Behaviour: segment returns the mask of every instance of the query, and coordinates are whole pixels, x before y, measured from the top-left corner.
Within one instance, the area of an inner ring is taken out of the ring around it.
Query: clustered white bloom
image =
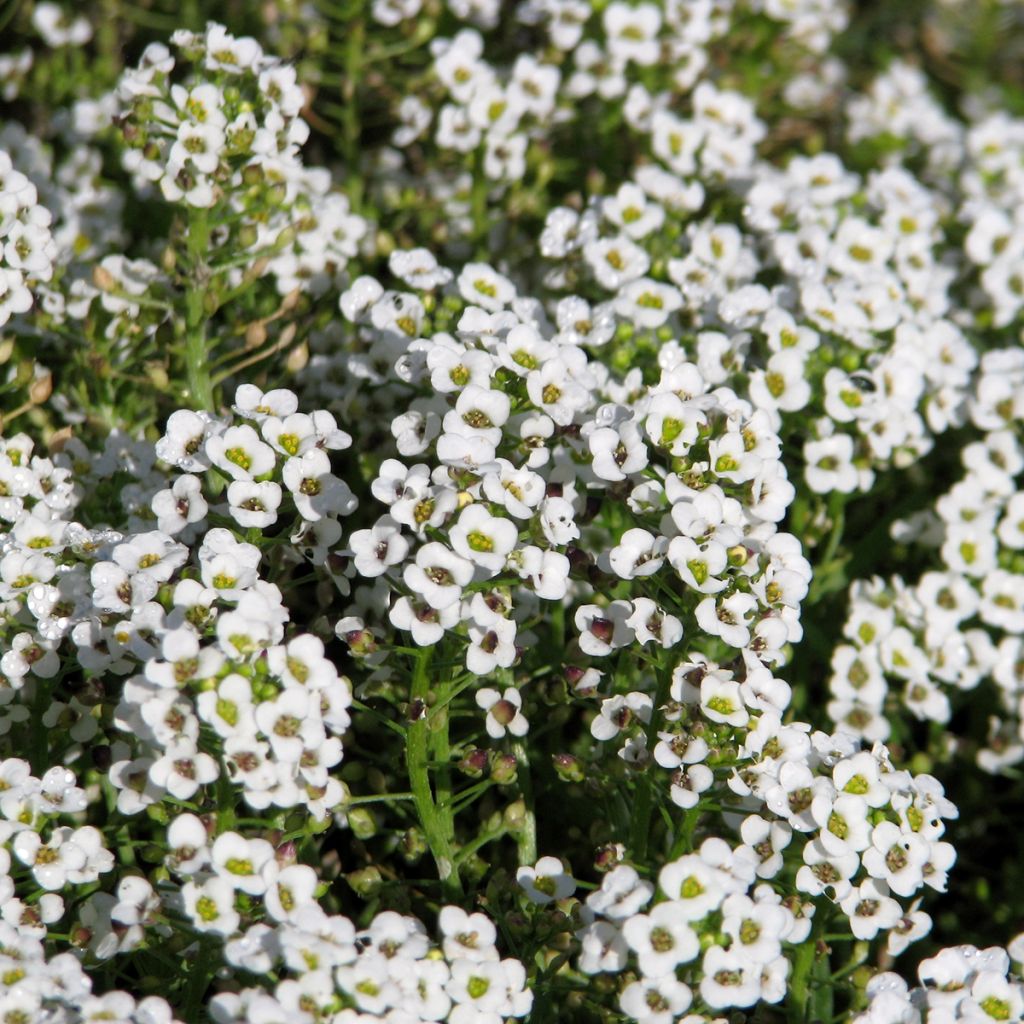
[[[1024,1012],[1024,985],[1020,978],[1020,967],[1024,950],[1024,936],[1018,935],[1005,949],[995,946],[983,949],[968,945],[947,948],[920,963],[917,972],[921,987],[911,989],[903,978],[891,972],[880,973],[869,981],[866,989],[869,1000],[868,1008],[853,1019],[858,1024],[877,1024],[896,1021],[902,1024],[918,1024],[923,1020],[966,1021],[981,1022],[1019,1020]]]
[[[294,879],[289,879],[289,916],[273,926],[256,925],[225,946],[227,962],[252,974],[265,975],[276,968],[283,976],[272,989],[250,988],[213,997],[209,1009],[216,1024],[245,1024],[249,1021],[283,1019],[294,1013],[360,1024],[371,1021],[418,1022],[448,1021],[459,1024],[526,1017],[533,1005],[533,992],[526,988],[525,966],[514,958],[501,958],[496,946],[497,928],[485,913],[468,913],[457,906],[443,906],[439,914],[440,946],[434,945],[420,920],[389,911],[377,914],[366,928],[358,930],[347,917],[326,914],[310,897],[311,890],[299,896]],[[344,1001],[355,1008],[339,1013]]]
[[[138,1000],[127,992],[115,989],[101,994],[93,994],[93,982],[80,961],[70,951],[47,958],[42,937],[20,931],[5,921],[0,923],[0,974],[4,979],[3,990],[0,994],[0,1011],[9,1020],[46,1020],[61,1024],[78,1024],[83,1021],[109,1019],[123,1020],[135,1024],[179,1024],[167,1002],[159,996],[151,996]]]
[[[39,201],[37,189],[27,176],[16,169],[8,152],[0,149],[0,326],[6,324],[12,315],[26,313],[32,306],[34,284],[50,280],[58,250],[50,231],[52,215]]]
[[[310,130],[299,114],[306,101],[294,67],[264,53],[255,38],[231,36],[220,24],[211,23],[201,35],[181,30],[172,36],[173,51],[159,42],[148,46],[138,66],[123,75],[117,87],[117,124],[126,144],[122,161],[141,191],[155,183],[166,200],[190,208],[223,211],[199,243],[205,248],[211,242],[236,256],[232,280],[237,286],[246,268],[237,262],[239,252],[247,253],[262,272],[272,275],[282,296],[301,286],[316,294],[326,290],[356,254],[368,224],[351,212],[347,197],[332,188],[327,171],[303,166],[300,151]]]
[[[920,515],[893,525],[897,539],[922,543],[935,551],[933,566],[912,585],[900,578],[854,582],[844,634],[848,641],[833,650],[829,715],[843,728],[871,740],[888,738],[891,723],[884,710],[891,687],[899,687],[902,706],[916,719],[948,725],[959,702],[988,681],[995,683],[999,714],[991,715],[987,743],[977,751],[978,764],[994,773],[1024,760],[1024,664],[1021,657],[1024,632],[1024,497],[1017,480],[1024,466],[1024,453],[1016,432],[1024,417],[1024,357],[1019,349],[997,349],[984,353],[969,405],[972,422],[985,434],[962,449],[965,476]]]
[[[175,1022],[164,999],[92,993],[83,967],[173,944],[217,1024],[279,1021],[492,1024],[525,1017],[564,981],[645,1024],[707,1024],[717,1012],[780,1003],[832,927],[895,958],[932,929],[925,893],[944,892],[957,855],[945,827],[959,812],[936,777],[897,768],[893,686],[912,717],[949,726],[962,695],[996,689],[980,766],[995,773],[1024,761],[1024,355],[1014,336],[1024,312],[1024,123],[974,97],[959,118],[943,111],[922,71],[898,60],[859,92],[827,50],[850,13],[842,0],[631,2],[445,0],[445,37],[434,35],[441,6],[414,0],[373,0],[369,17],[401,38],[366,65],[424,46],[413,87],[380,96],[392,119],[386,146],[350,136],[359,115],[361,22],[345,58],[346,193],[328,169],[303,164],[310,100],[293,65],[216,23],[150,45],[104,97],[81,97],[56,120],[54,149],[13,123],[0,127],[0,328],[0,365],[19,347],[90,341],[101,389],[131,362],[158,383],[184,350],[192,405],[231,381],[230,409],[213,397],[121,433],[111,403],[57,395],[51,409],[72,424],[112,426],[100,452],[61,430],[43,452],[25,432],[0,437],[0,736],[22,744],[0,755],[0,1020]],[[855,580],[830,675],[832,735],[795,716],[792,681],[809,598],[831,585],[845,502],[906,470],[963,431],[981,436],[961,449],[965,477],[930,507],[893,526],[893,541],[930,548],[933,561],[919,579]],[[1024,1015],[1020,935],[1007,950],[960,947],[923,962],[917,991],[890,973],[872,979],[858,1024],[1013,1021]],[[749,19],[789,62],[777,103],[787,116],[832,104],[843,120],[826,150],[779,159],[772,112],[721,71],[719,49]],[[547,193],[566,145],[622,133],[621,170]],[[539,811],[554,791],[586,796],[588,828],[560,850]],[[87,45],[93,25],[39,1],[30,27],[52,49]],[[131,182],[131,201],[158,206],[171,225],[156,239],[127,221],[125,196],[103,177],[109,142]],[[345,828],[368,868],[344,876],[353,893],[382,899],[345,917],[333,841]],[[16,99],[41,50],[0,56],[0,97]],[[304,332],[287,380],[240,383],[242,371],[284,352]],[[393,853],[413,864],[428,851],[439,869],[419,887],[384,866]],[[407,909],[412,898],[440,910],[437,940]],[[577,753],[554,752],[547,777],[534,752],[552,738]],[[573,860],[593,841],[597,887]],[[435,221],[421,246],[418,201]],[[64,938],[79,954],[44,954]]]

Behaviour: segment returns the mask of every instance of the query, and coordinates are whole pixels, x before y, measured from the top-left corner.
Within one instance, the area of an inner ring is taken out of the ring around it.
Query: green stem
[[[368,795],[351,797],[344,801],[344,807],[347,808],[353,806],[375,803],[395,802],[415,799],[414,794],[410,792],[400,792],[396,793],[388,793],[377,795]]]
[[[190,208],[187,233],[188,279],[185,296],[186,321],[185,328],[185,350],[187,381],[190,401],[195,408],[212,412],[216,411],[214,392],[209,370],[209,357],[205,301],[209,284],[209,270],[206,262],[209,246],[208,210]]]
[[[444,732],[443,743],[435,738],[434,747],[447,746],[448,715],[429,720],[427,715],[422,715],[409,725],[406,744],[406,762],[410,785],[419,819],[437,867],[445,898],[449,900],[457,899],[462,893],[462,885],[453,851],[454,822],[452,814],[450,788],[445,792],[444,772],[439,773],[437,800],[432,790],[428,768],[431,731]],[[410,699],[412,703],[426,701],[430,687],[429,671],[432,648],[426,648],[418,653],[413,670]]]
[[[793,960],[793,969],[789,983],[786,1005],[789,1024],[804,1024],[807,1017],[811,978],[814,970],[818,944],[821,936],[826,933],[827,921],[821,903],[817,903],[811,932],[805,941],[797,947]]]
[[[358,86],[363,74],[366,28],[364,16],[365,0],[352,0],[346,28],[348,34],[344,58],[344,80],[342,86],[343,107],[342,114],[342,142],[347,178],[347,194],[353,210],[359,212],[362,201],[362,181],[359,168],[361,129]]]
[[[636,862],[643,863],[646,857],[649,839],[655,784],[651,777],[651,767],[648,763],[640,780],[636,802],[632,816],[629,845],[632,856]],[[657,674],[657,685],[654,703],[646,732],[647,748],[648,752],[652,751],[661,723],[661,711],[669,696],[672,673],[667,657],[662,657]]]
[[[537,860],[537,830],[534,798],[528,753],[525,745],[520,739],[513,743],[513,752],[517,762],[517,776],[522,797],[526,810],[524,822],[520,830],[516,834],[520,865],[534,865]]]
[[[847,496],[840,492],[833,492],[829,499],[829,514],[832,521],[832,527],[827,544],[821,559],[821,564],[826,565],[834,558],[842,537],[845,524],[845,507]]]
[[[461,865],[471,858],[477,851],[487,844],[500,838],[506,834],[506,828],[502,826],[495,831],[483,833],[464,845],[459,851],[454,862],[458,865]]]

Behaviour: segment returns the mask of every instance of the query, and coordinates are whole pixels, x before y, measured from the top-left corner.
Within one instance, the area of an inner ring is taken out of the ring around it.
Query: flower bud
[[[466,753],[464,757],[458,762],[457,766],[462,773],[472,778],[478,778],[482,776],[484,771],[488,766],[488,751],[481,749],[472,749]]]
[[[117,286],[117,282],[113,275],[101,265],[98,264],[93,267],[92,277],[94,285],[100,290],[106,292],[110,292],[116,290]]]
[[[401,839],[400,848],[403,859],[408,863],[416,863],[429,849],[425,836],[419,828],[413,827],[406,830]]]
[[[577,783],[583,781],[585,776],[582,765],[576,756],[566,753],[552,755],[552,761],[556,772],[563,781]]]
[[[369,808],[358,805],[347,812],[349,826],[356,838],[363,840],[371,838],[377,832],[377,824],[373,814]]]
[[[503,821],[506,828],[511,832],[517,832],[522,830],[526,826],[527,820],[527,809],[525,803],[522,799],[518,799],[506,807],[503,814]]]
[[[609,871],[620,863],[626,854],[622,844],[608,843],[599,847],[595,853],[594,866],[597,871],[604,873]]]
[[[376,867],[372,865],[345,875],[345,879],[356,894],[366,899],[376,895],[383,886],[383,879],[380,872]]]
[[[345,635],[345,639],[354,655],[361,657],[365,657],[373,653],[377,650],[377,643],[371,631],[367,629],[350,631]]]
[[[508,784],[515,780],[517,773],[517,760],[513,755],[499,752],[491,752],[490,776],[493,781],[500,785]]]

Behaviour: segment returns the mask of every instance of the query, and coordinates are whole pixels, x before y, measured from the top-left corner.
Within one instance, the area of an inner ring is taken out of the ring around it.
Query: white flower
[[[654,892],[653,884],[640,878],[635,869],[625,864],[620,864],[605,875],[600,888],[589,895],[586,900],[586,905],[594,912],[617,921],[631,917],[640,911],[650,900]]]
[[[371,529],[356,531],[350,536],[349,545],[354,555],[354,562],[356,569],[362,576],[373,578],[380,576],[391,567],[402,563],[409,551],[409,542],[402,536],[399,524],[389,516],[382,516]]]
[[[633,611],[632,606],[627,601],[617,600],[604,607],[596,605],[582,605],[577,608],[574,618],[574,623],[580,632],[579,641],[581,650],[586,654],[592,656],[607,656],[614,650],[626,646],[635,638],[634,630],[626,624]]]
[[[619,1005],[623,1012],[633,1019],[646,1024],[672,1024],[692,1003],[692,993],[689,987],[675,978],[671,973],[660,976],[647,975],[643,980],[633,981],[623,989],[619,999]]]
[[[659,48],[656,39],[662,23],[662,13],[658,6],[647,3],[631,6],[616,0],[605,9],[602,20],[611,54],[619,61],[631,61],[644,66],[654,64],[658,58]]]
[[[483,688],[477,691],[475,699],[478,706],[487,712],[485,725],[488,735],[493,739],[501,739],[507,732],[516,737],[525,736],[529,729],[529,723],[522,713],[522,696],[515,687],[507,687],[503,693],[491,688]]]
[[[898,902],[890,897],[888,886],[882,881],[872,878],[863,882],[840,901],[840,906],[850,919],[850,929],[856,938],[866,940],[873,939],[879,931],[893,928],[899,921],[902,915],[902,910]]]
[[[593,458],[592,469],[600,479],[613,482],[625,479],[629,475],[642,471],[648,465],[648,454],[639,423],[635,420],[629,419],[618,424],[617,428],[601,427],[589,434],[588,443]]]
[[[516,879],[531,901],[539,905],[545,905],[572,895],[577,885],[571,875],[565,872],[562,863],[558,858],[548,856],[540,858],[534,867],[523,866],[518,869]]]
[[[240,922],[240,916],[234,908],[234,889],[230,882],[223,878],[215,876],[200,884],[188,880],[181,889],[185,912],[197,930],[227,936],[236,931]]]
[[[494,516],[481,504],[472,504],[463,510],[457,522],[450,527],[449,536],[452,547],[457,554],[488,571],[490,575],[500,572],[504,566],[508,555],[514,549],[518,536],[518,528],[510,520]]]
[[[472,580],[474,574],[473,563],[449,550],[441,543],[432,541],[422,546],[417,552],[415,562],[404,567],[403,576],[404,582],[432,608],[442,611],[460,600],[463,588]]]
[[[256,838],[247,839],[235,832],[228,831],[218,836],[212,845],[211,856],[212,866],[219,876],[227,881],[237,890],[253,895],[262,895],[268,888],[264,870],[274,859],[274,849],[267,840]]]
[[[464,1006],[476,1012],[476,1017],[465,1016],[467,1020],[490,1019],[512,1016],[521,1017],[528,1013],[533,1001],[533,993],[524,989],[526,979],[525,970],[520,962],[512,959],[498,960],[474,960],[458,958],[451,965],[451,975],[445,989],[457,1006],[450,1019],[463,1020],[463,1014],[459,1009]]]
[[[330,459],[326,451],[317,447],[298,456],[288,458],[282,469],[282,480],[291,493],[297,509],[304,519],[315,522],[325,516],[348,515],[354,511],[358,503],[348,485],[330,472]]]
[[[496,312],[509,305],[516,295],[515,287],[510,280],[497,272],[489,264],[479,263],[467,263],[458,277],[457,283],[460,293],[466,301],[477,305],[490,312]]]
[[[712,946],[705,954],[702,965],[703,977],[700,986],[701,998],[712,1008],[752,1006],[761,996],[760,964],[745,957],[743,953],[734,949],[726,950],[719,946]]]
[[[212,463],[236,480],[251,481],[271,471],[277,463],[273,449],[262,441],[254,429],[248,425],[230,427],[222,434],[208,437],[206,441],[206,454]]]
[[[620,731],[626,728],[636,719],[645,725],[650,719],[654,702],[648,693],[632,692],[626,695],[618,695],[602,700],[599,714],[592,720],[590,728],[594,738],[603,741],[614,739]]]
[[[86,17],[71,18],[57,3],[41,2],[35,5],[32,14],[32,24],[41,35],[46,45],[54,48],[67,46],[82,47],[92,38],[93,32],[92,26]]]
[[[613,572],[623,579],[632,579],[638,576],[654,575],[664,562],[664,555],[669,542],[663,537],[656,537],[648,531],[641,528],[631,528],[624,532],[617,545],[612,548],[608,556],[608,561]]]
[[[929,860],[931,845],[926,839],[912,832],[904,832],[893,822],[882,822],[875,826],[871,833],[871,847],[862,852],[864,867],[872,877],[885,881],[890,890],[901,896],[910,896],[924,884],[923,870]]]
[[[277,511],[282,501],[282,489],[275,481],[252,482],[237,480],[228,485],[227,494],[230,515],[243,528],[265,529],[277,522]]]
[[[853,466],[853,442],[849,435],[840,433],[817,441],[809,441],[804,444],[805,476],[809,488],[819,493],[828,493],[832,491],[850,493],[858,487],[860,479],[857,469]]]
[[[672,973],[677,965],[691,961],[697,957],[700,951],[700,943],[695,931],[678,915],[675,903],[671,900],[657,905],[647,914],[636,914],[622,923],[622,934],[627,944],[637,955],[638,965],[643,976],[656,979]]]
[[[162,787],[179,800],[190,800],[202,785],[215,781],[220,774],[215,760],[207,754],[198,752],[193,742],[187,738],[169,742],[163,755],[149,767],[149,777],[155,785]]]
[[[468,913],[458,906],[446,906],[441,909],[439,916],[439,927],[443,936],[442,947],[446,958],[450,961],[460,958],[471,960],[499,959],[495,945],[497,934],[495,926],[487,916],[481,913]]]
[[[659,872],[658,881],[659,887],[671,900],[678,919],[685,921],[698,920],[719,906],[726,893],[718,870],[710,866],[697,854],[691,854],[663,866]]]

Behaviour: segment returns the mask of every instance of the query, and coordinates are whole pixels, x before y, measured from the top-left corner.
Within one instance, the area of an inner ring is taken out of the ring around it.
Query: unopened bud
[[[578,758],[570,754],[564,753],[553,755],[552,760],[555,771],[563,781],[577,783],[583,781],[585,776],[582,766]]]
[[[570,573],[577,576],[585,574],[591,564],[592,560],[590,555],[582,549],[577,547],[571,547],[567,549],[566,554],[570,564]]]
[[[293,374],[299,373],[307,365],[309,358],[309,350],[307,342],[303,341],[290,352],[286,359],[286,369]]]
[[[489,757],[487,751],[482,749],[472,749],[459,761],[457,766],[462,773],[472,778],[478,778],[482,776],[484,771],[488,766]]]
[[[406,862],[413,863],[419,860],[429,849],[425,836],[420,829],[414,827],[407,830],[403,835],[401,841],[401,853]]]
[[[594,865],[596,870],[603,873],[609,871],[620,863],[625,855],[625,851],[621,844],[611,843],[600,846],[595,854]]]
[[[245,332],[245,344],[247,348],[256,348],[264,344],[267,338],[267,332],[263,321],[254,321],[247,325]]]
[[[503,820],[506,827],[509,831],[514,832],[520,831],[525,827],[527,820],[527,810],[523,800],[519,799],[508,805],[503,814]]]
[[[364,657],[373,653],[379,648],[372,633],[369,629],[352,630],[345,634],[345,639],[354,655]]]
[[[356,894],[364,898],[369,898],[379,893],[383,885],[383,879],[378,869],[372,865],[360,870],[349,873],[345,877],[349,885]]]
[[[500,785],[508,784],[515,780],[517,773],[517,760],[512,754],[493,752],[491,757],[490,776],[493,781]]]
[[[101,265],[98,264],[93,267],[92,277],[94,285],[103,292],[113,292],[117,287],[117,282],[113,275]]]
[[[155,803],[147,806],[145,810],[148,817],[160,824],[165,825],[169,824],[170,818],[167,809],[161,803]]]
[[[851,980],[856,989],[863,991],[876,972],[874,969],[867,965],[861,965],[852,973]]]
[[[258,234],[255,228],[251,225],[246,224],[239,229],[237,239],[239,246],[244,249],[249,249],[256,245],[258,241]]]
[[[291,839],[278,846],[275,852],[275,859],[278,865],[282,868],[296,864],[298,860],[296,844]]]
[[[728,549],[727,553],[728,561],[731,566],[738,567],[745,564],[750,554],[746,547],[741,544],[738,544]]]
[[[377,823],[373,814],[368,807],[355,807],[348,811],[348,824],[356,838],[363,840],[369,839],[377,833]]]
[[[147,376],[158,391],[164,391],[168,390],[170,382],[166,368],[161,362],[151,361],[146,363],[145,368]]]
[[[53,393],[53,374],[46,373],[34,380],[29,388],[29,400],[33,402],[36,406],[40,406]]]

